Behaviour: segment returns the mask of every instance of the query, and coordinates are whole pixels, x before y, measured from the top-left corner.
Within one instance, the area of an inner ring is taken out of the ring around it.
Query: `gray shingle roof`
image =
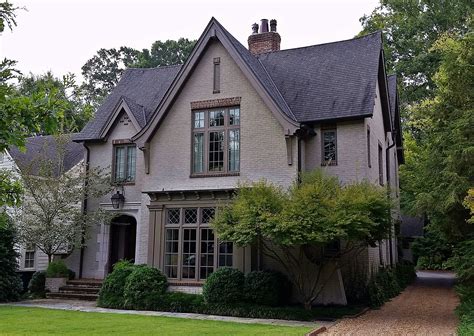
[[[400,232],[400,236],[403,237],[419,237],[423,236],[424,230],[425,221],[424,218],[420,217],[415,217],[403,215],[401,217]]]
[[[349,40],[300,48],[279,51],[260,55],[259,58],[299,122],[319,121],[334,119],[359,117],[372,114],[373,110],[382,41],[381,33],[377,32],[366,36]]]
[[[17,147],[10,147],[9,152],[15,162],[20,169],[38,160],[48,160],[53,161],[58,158],[58,145],[55,138],[52,136],[36,136],[27,138],[25,145],[26,149],[25,152],[20,151]],[[83,159],[84,159],[85,149],[82,144],[71,141],[65,145],[64,163],[64,171],[68,171],[76,165]],[[38,174],[38,166],[32,166],[32,174]],[[71,140],[76,140],[78,134],[71,134]],[[57,176],[58,170],[53,173]]]
[[[142,68],[132,68],[125,70],[118,84],[107,97],[96,112],[94,117],[84,128],[75,141],[99,139],[101,133],[108,121],[117,105],[124,99],[141,128],[148,122],[151,115],[153,113],[176,76],[181,66],[177,65],[146,69]]]

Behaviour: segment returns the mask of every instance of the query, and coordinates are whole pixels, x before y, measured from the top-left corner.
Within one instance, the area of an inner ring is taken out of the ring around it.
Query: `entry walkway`
[[[401,294],[384,305],[381,309],[370,311],[356,319],[344,319],[330,328],[322,335],[361,335],[366,336],[377,335],[411,335],[434,335],[438,336],[447,335],[456,335],[457,320],[454,311],[459,302],[453,288],[454,280],[454,274],[447,272],[417,272],[418,277],[414,285],[410,286]]]

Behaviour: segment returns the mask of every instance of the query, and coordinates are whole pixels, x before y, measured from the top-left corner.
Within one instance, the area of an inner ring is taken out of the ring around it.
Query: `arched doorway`
[[[134,262],[135,260],[136,234],[136,220],[133,216],[121,215],[116,217],[111,221],[110,234],[109,261],[108,259],[108,272],[111,272],[114,264],[120,260],[128,260]]]

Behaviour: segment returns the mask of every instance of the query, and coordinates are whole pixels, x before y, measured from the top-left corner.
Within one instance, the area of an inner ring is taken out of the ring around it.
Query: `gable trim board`
[[[138,122],[127,103],[126,98],[122,96],[117,105],[114,109],[107,122],[100,134],[100,138],[106,138],[110,130],[123,110],[124,110],[132,122],[133,125],[137,131],[141,129],[141,128]],[[140,105],[142,108],[144,107]]]
[[[182,88],[198,63],[208,44],[211,40],[216,39],[221,43],[236,63],[273,114],[280,123],[284,129],[286,134],[293,135],[299,127],[299,123],[295,120],[290,119],[288,115],[283,112],[268,92],[268,90],[262,83],[249,66],[242,58],[230,41],[225,29],[221,26],[215,18],[212,18],[194,48],[183,67],[181,68],[161,102],[152,116],[150,122],[139,132],[132,139],[138,143],[138,147],[143,148],[145,143],[150,141],[162,118],[164,117]],[[257,60],[262,69],[268,74],[262,64]],[[287,110],[291,112],[285,102]],[[275,86],[275,90],[278,91]]]

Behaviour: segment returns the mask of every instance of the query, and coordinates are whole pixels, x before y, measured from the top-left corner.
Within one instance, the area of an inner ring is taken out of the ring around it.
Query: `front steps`
[[[82,279],[78,280],[69,280],[65,286],[59,288],[59,292],[55,293],[47,293],[46,296],[47,298],[56,299],[68,299],[75,300],[96,301],[98,297],[99,292],[102,285],[102,280],[90,279]]]

